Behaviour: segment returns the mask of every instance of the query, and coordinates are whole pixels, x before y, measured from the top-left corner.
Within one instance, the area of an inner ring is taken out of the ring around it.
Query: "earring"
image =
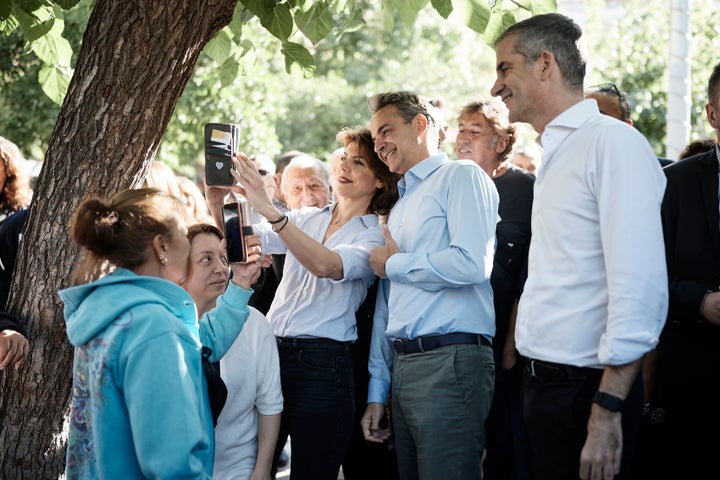
[[[158,257],[158,259],[163,266],[168,264],[168,259],[165,257]]]

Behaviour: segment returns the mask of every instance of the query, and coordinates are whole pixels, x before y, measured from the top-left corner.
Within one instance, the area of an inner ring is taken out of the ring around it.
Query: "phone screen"
[[[243,263],[247,261],[246,247],[245,242],[240,215],[239,204],[236,202],[223,205],[222,212],[223,224],[227,247],[227,255],[229,263]]]

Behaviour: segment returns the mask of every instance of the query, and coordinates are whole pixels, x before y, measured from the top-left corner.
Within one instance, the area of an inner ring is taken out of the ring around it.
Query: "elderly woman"
[[[178,285],[186,279],[189,247],[182,215],[183,207],[180,199],[154,188],[122,191],[109,200],[89,199],[80,204],[72,221],[71,236],[75,242],[89,251],[73,273],[74,286],[60,291],[63,302],[69,340],[75,348],[73,371],[73,390],[66,463],[66,478],[211,478],[214,448],[213,425],[207,382],[203,373],[201,350],[205,344],[214,351],[211,361],[221,357],[241,330],[249,312],[247,306],[251,281],[260,267],[257,262],[235,266],[233,280],[215,310],[209,312],[198,322],[195,304],[189,294]],[[257,259],[258,247],[252,247],[252,258]]]

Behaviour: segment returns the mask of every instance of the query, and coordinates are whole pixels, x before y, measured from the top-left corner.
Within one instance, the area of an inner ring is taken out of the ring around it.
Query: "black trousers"
[[[577,480],[579,476],[580,455],[587,436],[587,424],[590,414],[593,396],[598,389],[603,370],[583,369],[569,366],[569,373],[541,367],[535,369],[534,376],[527,367],[524,377],[523,416],[527,432],[532,477],[537,480]],[[622,412],[623,448],[621,472],[617,479],[631,479],[632,458],[642,414],[642,382],[638,375],[624,404]]]

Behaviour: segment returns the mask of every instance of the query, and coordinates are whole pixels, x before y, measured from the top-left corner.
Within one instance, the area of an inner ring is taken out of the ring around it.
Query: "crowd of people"
[[[72,275],[72,286],[61,291],[69,341],[75,348],[66,473],[68,478],[202,478],[268,480],[275,477],[289,437],[291,480],[336,480],[341,469],[346,479],[553,479],[712,478],[719,414],[709,403],[720,390],[720,148],[716,141],[692,142],[677,161],[655,156],[643,134],[633,127],[629,97],[613,83],[586,87],[580,27],[565,15],[544,13],[512,25],[495,42],[497,78],[487,99],[471,100],[458,111],[454,160],[441,151],[449,130],[438,101],[411,91],[382,92],[369,99],[369,126],[342,129],[336,138],[342,145],[326,162],[296,150],[276,159],[234,153],[233,186],[199,186],[154,161],[142,186],[108,198],[86,198],[74,214],[70,236],[86,253]],[[5,308],[22,228],[32,196],[18,147],[0,136],[0,266],[3,310],[0,320],[0,369],[22,366],[30,349],[26,330]],[[221,210],[225,203],[247,201],[254,210],[245,263],[228,262]],[[720,67],[717,63],[708,81],[707,118],[720,140]],[[537,144],[518,146],[515,122],[529,123],[538,135]]]

